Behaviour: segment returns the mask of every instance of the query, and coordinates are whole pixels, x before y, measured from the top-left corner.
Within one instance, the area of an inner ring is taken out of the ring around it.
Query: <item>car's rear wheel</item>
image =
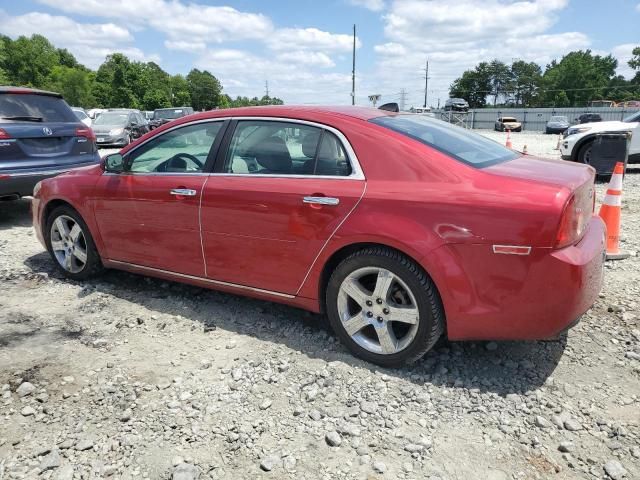
[[[584,164],[590,165],[591,161],[592,142],[590,141],[580,147],[577,157],[577,161]]]
[[[80,280],[96,275],[104,269],[89,229],[79,214],[72,208],[66,205],[55,208],[47,218],[44,232],[46,245],[58,269],[69,278]]]
[[[444,313],[440,298],[432,281],[420,267],[400,253],[381,247],[372,247],[355,252],[340,263],[331,275],[326,292],[326,310],[332,327],[341,340],[356,356],[385,367],[395,367],[418,360],[432,347],[444,331]]]

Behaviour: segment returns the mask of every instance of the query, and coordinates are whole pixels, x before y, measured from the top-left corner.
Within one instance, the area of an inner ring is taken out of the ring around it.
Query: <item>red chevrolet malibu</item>
[[[38,237],[64,274],[79,281],[110,267],[289,304],[316,312],[326,312],[337,335],[355,355],[384,366],[395,366],[421,358],[443,333],[451,340],[484,339],[551,339],[569,328],[594,303],[602,284],[605,225],[594,215],[594,171],[587,166],[523,155],[473,133],[429,117],[353,107],[258,107],[215,111],[188,116],[160,127],[97,165],[44,180],[36,187],[32,218]]]

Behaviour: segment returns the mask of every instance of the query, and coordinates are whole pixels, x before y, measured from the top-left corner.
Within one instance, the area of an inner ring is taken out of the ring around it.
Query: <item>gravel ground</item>
[[[599,300],[568,335],[554,342],[443,342],[416,365],[398,370],[383,370],[351,357],[328,329],[325,318],[282,306],[115,271],[82,285],[65,279],[55,272],[51,261],[35,238],[29,220],[29,199],[0,205],[0,479],[29,478],[59,479],[140,478],[185,480],[257,478],[326,479],[640,479],[640,257],[606,265],[606,282]],[[623,249],[636,252],[640,249],[640,176],[636,170],[625,178],[623,217]],[[555,137],[525,133],[512,135],[515,148],[525,141],[531,153],[553,152]],[[599,200],[606,186],[598,184]],[[499,140],[504,134],[486,132]]]

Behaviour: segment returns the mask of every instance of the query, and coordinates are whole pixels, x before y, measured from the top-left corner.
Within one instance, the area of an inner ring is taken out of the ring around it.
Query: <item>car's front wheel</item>
[[[593,142],[590,141],[580,147],[577,157],[577,161],[584,164],[590,165],[591,161],[591,156],[592,146]]]
[[[59,270],[66,276],[75,280],[81,280],[95,275],[101,272],[103,267],[92,237],[87,225],[79,214],[71,207],[64,205],[54,209],[47,218],[44,232],[47,248]]]
[[[395,367],[418,360],[433,346],[444,331],[444,312],[440,298],[432,281],[418,265],[398,252],[383,247],[372,247],[355,252],[340,263],[331,275],[326,292],[326,310],[332,327],[341,340],[356,356],[385,367]]]

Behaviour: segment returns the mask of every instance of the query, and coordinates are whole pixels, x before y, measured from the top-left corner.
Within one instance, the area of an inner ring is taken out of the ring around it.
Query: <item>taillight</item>
[[[11,137],[6,131],[0,128],[0,140],[4,140],[12,138]]]
[[[589,221],[593,214],[595,206],[595,193],[592,185],[585,185],[576,191],[568,201],[565,207],[560,221],[556,239],[556,248],[562,248],[578,241],[582,236]]]
[[[76,136],[83,137],[87,138],[89,140],[95,142],[96,138],[95,134],[92,129],[88,127],[83,127],[85,128],[77,128],[76,131]]]

